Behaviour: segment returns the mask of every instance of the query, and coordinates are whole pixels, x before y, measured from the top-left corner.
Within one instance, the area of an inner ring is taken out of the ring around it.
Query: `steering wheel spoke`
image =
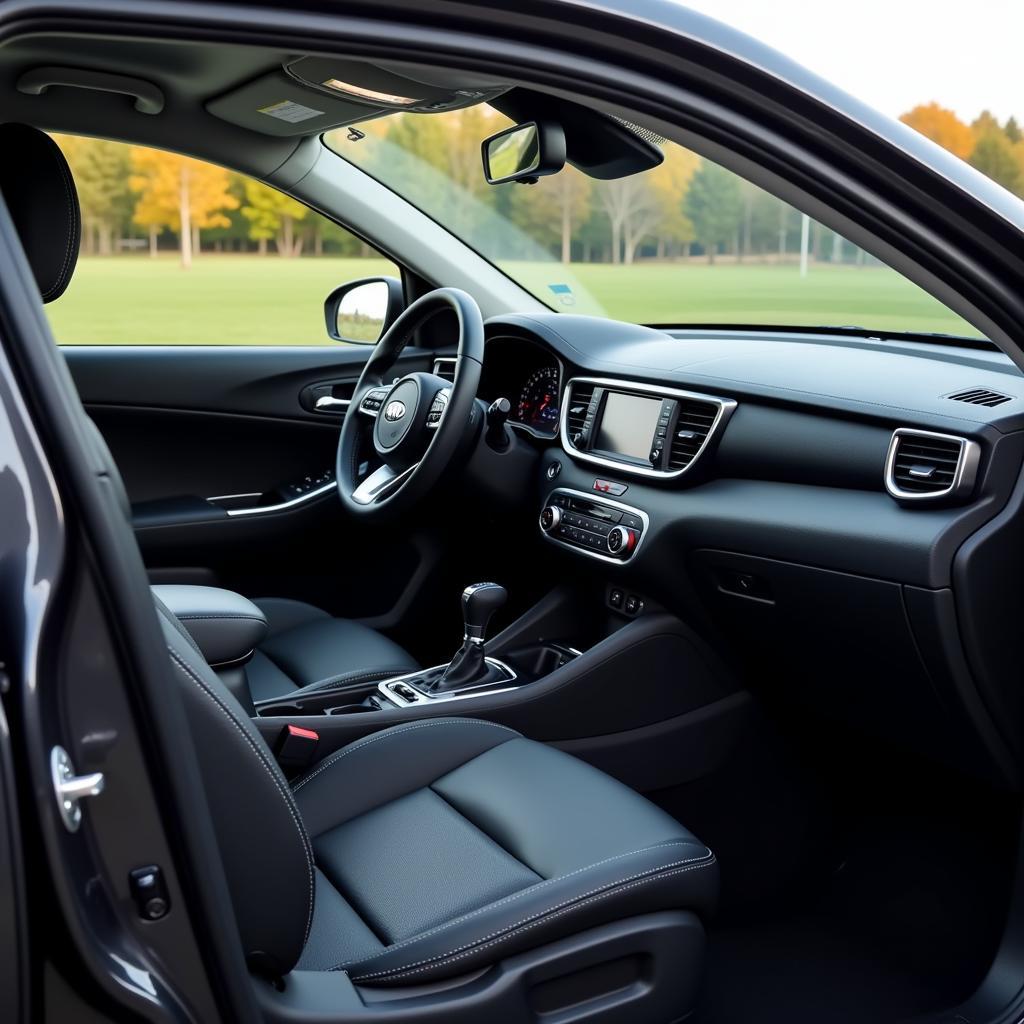
[[[385,499],[388,495],[401,486],[405,479],[412,474],[420,463],[416,463],[397,473],[388,466],[384,464],[370,474],[356,487],[351,496],[354,501],[361,505],[371,505]]]

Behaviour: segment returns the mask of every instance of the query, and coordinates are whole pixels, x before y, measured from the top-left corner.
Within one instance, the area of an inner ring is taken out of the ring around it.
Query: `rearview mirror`
[[[401,281],[390,277],[362,279],[346,283],[332,291],[325,302],[325,316],[327,333],[334,340],[358,344],[375,344],[382,336],[404,307],[404,295]]]
[[[561,125],[550,122],[526,122],[509,128],[486,139],[482,145],[482,156],[485,177],[489,184],[517,181],[523,183],[535,183],[539,177],[556,173],[564,167],[566,159],[566,146],[564,132]]]

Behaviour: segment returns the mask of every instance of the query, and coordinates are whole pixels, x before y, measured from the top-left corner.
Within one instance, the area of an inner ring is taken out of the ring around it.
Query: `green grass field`
[[[332,288],[351,279],[389,271],[383,259],[282,258],[204,254],[185,272],[173,257],[125,256],[81,259],[69,292],[47,308],[58,341],[65,344],[330,344],[323,325],[323,300]],[[796,266],[644,263],[632,265],[532,263],[509,265],[508,269],[540,296],[553,297],[548,285],[567,283],[576,299],[565,311],[603,314],[621,320],[654,323],[769,323],[791,325],[859,325],[867,328],[977,334],[972,328],[919,289],[886,268],[812,265],[808,277],[801,279]]]

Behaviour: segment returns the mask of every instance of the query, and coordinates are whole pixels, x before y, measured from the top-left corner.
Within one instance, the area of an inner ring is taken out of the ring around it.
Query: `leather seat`
[[[295,697],[300,689],[305,692],[377,681],[421,668],[416,661],[398,644],[381,634],[355,621],[335,618],[310,604],[282,598],[258,598],[253,601],[267,617],[268,632],[245,669],[254,701]]]
[[[155,597],[174,671],[182,686],[186,711],[246,956],[252,970],[277,978],[294,971],[342,972],[356,985],[391,988],[458,978],[595,927],[661,911],[680,910],[706,921],[716,902],[718,881],[715,855],[683,826],[627,787],[569,755],[530,740],[501,725],[465,717],[418,720],[373,733],[335,752],[290,784],[252,722],[198,653],[183,625]],[[687,946],[677,971],[695,971],[694,952]]]

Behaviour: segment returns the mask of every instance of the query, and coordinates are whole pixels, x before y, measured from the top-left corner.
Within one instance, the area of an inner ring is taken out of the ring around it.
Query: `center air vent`
[[[573,382],[569,389],[569,399],[566,414],[566,430],[568,438],[574,444],[583,431],[589,404],[595,390],[595,385],[582,382]]]
[[[686,468],[703,447],[719,413],[721,407],[716,403],[687,399],[679,399],[678,418],[674,429],[669,451],[669,471],[677,471]]]
[[[964,496],[970,492],[974,482],[981,450],[975,442],[960,437],[907,428],[899,428],[893,433],[886,462],[885,485],[891,495],[905,501],[935,500],[952,496]]]
[[[454,383],[457,359],[451,358],[439,358],[435,360],[433,368],[433,374],[451,383]]]
[[[995,407],[1012,400],[1013,397],[987,389],[976,388],[961,391],[945,396],[950,400],[988,407]]]

